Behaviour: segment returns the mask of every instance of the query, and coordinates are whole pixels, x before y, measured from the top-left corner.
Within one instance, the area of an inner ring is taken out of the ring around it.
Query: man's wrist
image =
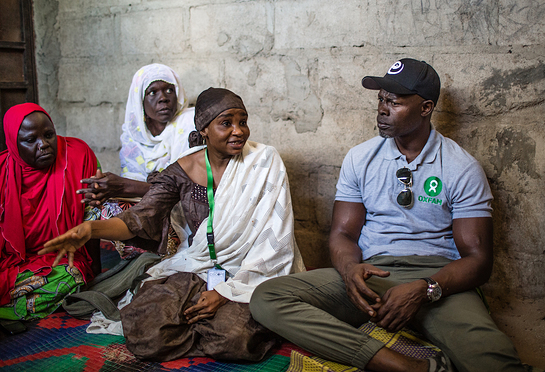
[[[345,282],[346,282],[347,278],[349,275],[349,274],[353,268],[354,267],[360,263],[354,262],[346,262],[336,268],[339,273]]]

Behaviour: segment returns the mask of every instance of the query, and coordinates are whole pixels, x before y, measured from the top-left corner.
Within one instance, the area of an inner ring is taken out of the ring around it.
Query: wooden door
[[[32,8],[32,0],[0,0],[0,117],[2,125],[5,112],[12,106],[20,103],[29,102],[38,103],[34,47],[34,38]],[[0,134],[0,151],[6,149],[3,125]]]

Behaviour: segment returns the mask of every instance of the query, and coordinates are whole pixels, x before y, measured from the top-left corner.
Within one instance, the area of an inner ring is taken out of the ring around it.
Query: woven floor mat
[[[19,371],[59,372],[98,371],[182,371],[195,372],[200,371],[241,372],[275,372],[284,371],[289,367],[291,349],[297,349],[301,354],[305,352],[291,344],[286,343],[272,355],[260,363],[222,363],[209,358],[185,358],[169,362],[160,363],[139,361],[126,349],[124,337],[99,334],[89,334],[85,332],[89,322],[75,319],[63,312],[57,312],[40,321],[26,323],[28,328],[26,332],[12,336],[2,335],[0,339],[0,368],[2,372]]]

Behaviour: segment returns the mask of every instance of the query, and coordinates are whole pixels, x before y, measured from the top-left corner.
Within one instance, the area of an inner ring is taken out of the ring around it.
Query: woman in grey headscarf
[[[107,221],[88,221],[46,244],[44,252],[59,250],[59,258],[78,247],[91,237],[123,240],[135,236],[160,241],[159,252],[165,252],[170,211],[176,203],[181,202],[188,234],[175,255],[148,270],[152,280],[147,280],[129,305],[121,310],[122,325],[129,349],[139,358],[163,361],[184,357],[204,356],[230,360],[260,360],[275,343],[273,336],[251,318],[248,303],[255,287],[267,279],[304,270],[293,232],[293,214],[286,170],[280,156],[273,147],[249,141],[248,115],[241,98],[229,90],[211,87],[198,96],[195,112],[195,130],[190,137],[191,149],[154,179],[150,190],[138,205]],[[217,281],[207,281],[210,275],[222,272],[227,275]],[[213,234],[208,232],[212,219]]]

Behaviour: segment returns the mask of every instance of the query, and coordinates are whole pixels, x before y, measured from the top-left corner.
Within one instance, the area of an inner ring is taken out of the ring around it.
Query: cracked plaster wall
[[[439,131],[459,142],[482,163],[494,193],[495,268],[486,293],[506,299],[510,295],[525,298],[545,297],[545,220],[543,216],[545,156],[545,4],[538,0],[431,0],[343,1],[343,6],[324,0],[281,1],[205,0],[34,0],[40,102],[51,112],[60,134],[79,137],[90,143],[106,170],[119,172],[119,140],[127,96],[133,73],[143,65],[159,61],[177,70],[192,104],[200,92],[210,86],[226,87],[241,95],[250,113],[251,139],[276,146],[288,167],[295,212],[297,238],[307,266],[328,266],[327,237],[336,182],[342,160],[349,148],[378,134],[375,126],[376,92],[364,90],[359,82],[364,75],[382,75],[393,62],[405,56],[423,59],[434,65],[442,80],[442,93],[433,120]]]

